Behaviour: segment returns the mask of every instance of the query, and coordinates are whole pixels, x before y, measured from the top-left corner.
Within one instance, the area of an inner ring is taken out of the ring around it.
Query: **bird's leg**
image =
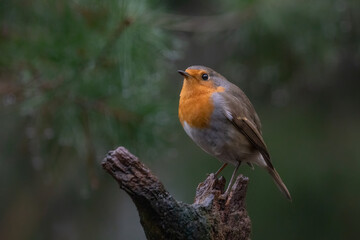
[[[226,195],[224,196],[227,196],[230,189],[235,176],[237,171],[239,168],[241,164],[241,161],[238,161],[238,164],[237,164],[235,169],[233,173],[227,188],[224,194]]]
[[[215,174],[215,179],[221,171],[226,167],[228,163],[224,163],[220,168],[220,170],[219,168]]]

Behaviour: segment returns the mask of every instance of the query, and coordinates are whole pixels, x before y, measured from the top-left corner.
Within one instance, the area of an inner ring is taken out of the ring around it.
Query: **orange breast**
[[[209,126],[210,122],[210,118],[214,109],[214,105],[211,96],[214,92],[220,92],[224,91],[224,87],[219,87],[215,88],[210,82],[205,84],[200,84],[197,82],[190,82],[187,80],[185,80],[183,86],[180,96],[179,109],[179,119],[182,125],[184,125],[185,120],[190,127],[199,128],[205,128]]]

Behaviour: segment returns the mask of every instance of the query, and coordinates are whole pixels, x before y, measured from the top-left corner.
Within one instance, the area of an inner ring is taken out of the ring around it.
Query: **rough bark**
[[[161,240],[162,239],[214,239],[219,240],[250,239],[251,225],[250,219],[245,208],[245,201],[248,178],[241,175],[238,176],[228,196],[223,195],[225,184],[225,180],[223,177],[215,178],[214,174],[210,174],[205,181],[198,185],[196,192],[195,200],[193,204],[187,204],[175,200],[164,187],[157,177],[151,173],[151,171],[124,147],[120,147],[113,151],[110,151],[102,163],[103,168],[117,181],[121,189],[127,192],[137,207],[140,216],[140,220],[145,232],[147,239]]]

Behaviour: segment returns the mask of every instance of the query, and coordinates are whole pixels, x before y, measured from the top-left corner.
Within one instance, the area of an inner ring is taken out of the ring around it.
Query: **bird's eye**
[[[204,80],[208,80],[209,76],[208,78],[208,74],[202,74],[202,79]]]

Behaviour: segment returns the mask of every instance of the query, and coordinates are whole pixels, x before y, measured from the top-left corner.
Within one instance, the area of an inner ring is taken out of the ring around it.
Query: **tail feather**
[[[274,181],[279,189],[285,196],[288,200],[292,201],[291,195],[286,186],[282,180],[280,176],[274,168],[267,167],[267,169],[271,176],[273,177]]]

